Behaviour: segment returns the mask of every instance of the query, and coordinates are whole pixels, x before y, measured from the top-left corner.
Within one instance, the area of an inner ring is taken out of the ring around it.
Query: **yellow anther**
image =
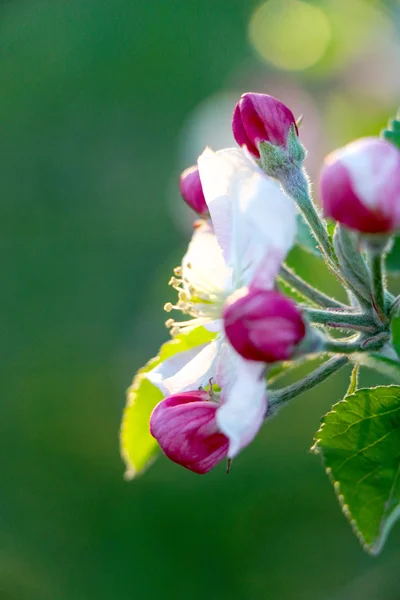
[[[174,308],[174,307],[171,302],[167,302],[164,306],[164,310],[167,312],[171,312]]]
[[[180,289],[179,286],[181,283],[182,285],[182,280],[175,277],[172,277],[169,281],[169,285],[175,288],[176,289]]]
[[[172,319],[169,319],[165,322],[165,326],[168,328],[170,328],[174,326],[174,319],[170,318]]]
[[[176,276],[182,276],[182,268],[183,267],[179,266],[175,268],[174,269],[173,271]]]

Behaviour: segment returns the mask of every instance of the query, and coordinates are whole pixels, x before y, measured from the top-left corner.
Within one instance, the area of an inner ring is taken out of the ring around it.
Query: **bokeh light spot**
[[[291,70],[302,70],[310,67],[319,61],[324,56],[331,39],[331,28],[329,20],[321,8],[298,0],[270,0],[257,8],[251,18],[249,25],[249,36],[252,44],[262,58],[280,68]]]

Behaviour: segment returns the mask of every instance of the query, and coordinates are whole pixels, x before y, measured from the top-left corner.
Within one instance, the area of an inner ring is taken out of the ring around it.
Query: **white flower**
[[[234,291],[244,286],[254,286],[265,289],[272,289],[281,264],[294,241],[296,230],[296,209],[292,200],[284,194],[278,183],[265,175],[244,150],[226,149],[215,153],[208,149],[200,156],[198,161],[201,180],[212,223],[204,222],[195,231],[179,271],[181,279],[173,278],[172,285],[179,291],[179,301],[176,306],[166,305],[167,310],[174,308],[193,318],[179,322],[169,319],[173,334],[201,325],[218,334],[211,342],[174,356],[153,369],[147,376],[166,396],[207,386],[211,379],[221,387],[221,404],[216,414],[219,429],[229,438],[229,457],[233,457],[254,438],[263,421],[267,406],[266,383],[264,375],[265,365],[244,359],[231,347],[224,334],[221,316],[225,300]]]

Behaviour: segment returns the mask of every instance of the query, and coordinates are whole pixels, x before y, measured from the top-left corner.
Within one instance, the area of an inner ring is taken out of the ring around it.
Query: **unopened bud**
[[[262,142],[268,142],[274,146],[287,147],[289,132],[293,127],[298,135],[298,130],[294,116],[288,107],[274,97],[268,95],[255,93],[245,93],[236,106],[234,111],[232,124],[233,134],[236,141],[240,146],[244,145],[253,156],[260,158],[259,144]]]
[[[180,178],[180,190],[182,197],[185,201],[194,211],[200,215],[208,214],[208,208],[206,203],[200,178],[199,171],[197,165],[184,170]]]
[[[275,291],[255,290],[244,288],[231,296],[226,303],[223,314],[225,331],[230,342],[237,352],[247,359],[269,363],[289,359],[295,351],[296,347],[306,334],[306,327],[301,314],[294,302],[279,292]]]
[[[209,399],[209,393],[202,390],[196,390],[173,395],[162,400],[154,409],[150,418],[150,433],[155,437],[166,456],[173,461],[198,474],[205,474],[228,455],[229,439],[219,431],[216,420],[216,414],[219,404]]]
[[[400,226],[400,152],[398,148],[386,140],[371,137],[357,140],[334,152],[327,157],[321,175],[321,193],[324,215],[341,223],[346,227],[367,234],[381,234],[395,232]]]

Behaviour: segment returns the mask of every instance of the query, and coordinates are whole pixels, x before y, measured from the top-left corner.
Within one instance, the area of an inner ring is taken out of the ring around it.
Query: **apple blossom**
[[[164,305],[167,312],[178,311],[184,316],[167,320],[173,338],[137,373],[129,390],[121,428],[121,454],[126,462],[128,478],[145,469],[160,449],[173,461],[198,474],[207,473],[224,458],[229,461],[254,439],[263,422],[278,414],[281,408],[346,366],[354,365],[346,394],[322,420],[322,426],[316,434],[313,450],[322,454],[325,469],[329,473],[345,513],[365,548],[373,554],[379,552],[393,523],[400,516],[398,446],[399,385],[357,389],[359,365],[377,370],[400,385],[400,297],[390,293],[386,273],[399,271],[399,244],[392,234],[400,228],[400,118],[392,120],[380,139],[368,138],[356,141],[327,157],[321,180],[324,213],[338,221],[333,233],[314,205],[309,178],[303,164],[306,152],[300,141],[292,112],[276,99],[259,94],[245,94],[235,109],[233,127],[235,138],[243,148],[203,152],[196,166],[181,175],[181,191],[187,203],[203,218],[196,222],[188,249],[169,284],[178,292],[178,301]],[[326,263],[343,288],[342,300],[333,299],[282,263],[295,241],[297,208],[310,230],[296,237],[296,244],[310,251]],[[277,380],[287,368],[292,375],[297,372],[295,360],[308,353],[319,354],[319,365],[310,365],[303,377],[283,386]],[[302,303],[300,307],[277,290],[276,279],[279,272],[280,288]],[[284,365],[271,365],[277,361],[286,361]],[[328,335],[333,328],[338,335]]]
[[[247,285],[257,289],[272,289],[281,264],[294,241],[296,229],[296,209],[293,202],[284,193],[277,182],[267,177],[243,150],[229,149],[214,153],[207,149],[199,159],[199,170],[204,192],[212,222],[204,222],[195,230],[187,252],[171,283],[180,294],[177,305],[167,304],[166,311],[176,309],[193,318],[179,322],[171,318],[166,322],[174,334],[202,325],[217,335],[211,342],[179,354],[163,362],[147,374],[148,379],[167,396],[206,387],[211,379],[221,388],[220,405],[216,411],[216,421],[219,431],[229,439],[228,457],[232,458],[253,439],[262,424],[267,408],[266,382],[264,376],[265,364],[247,360],[237,353],[225,337],[222,318],[224,303],[235,290]]]
[[[349,228],[366,234],[389,233],[400,227],[400,152],[398,148],[386,140],[370,137],[357,140],[327,156],[321,175],[321,195],[324,215],[337,221]]]

